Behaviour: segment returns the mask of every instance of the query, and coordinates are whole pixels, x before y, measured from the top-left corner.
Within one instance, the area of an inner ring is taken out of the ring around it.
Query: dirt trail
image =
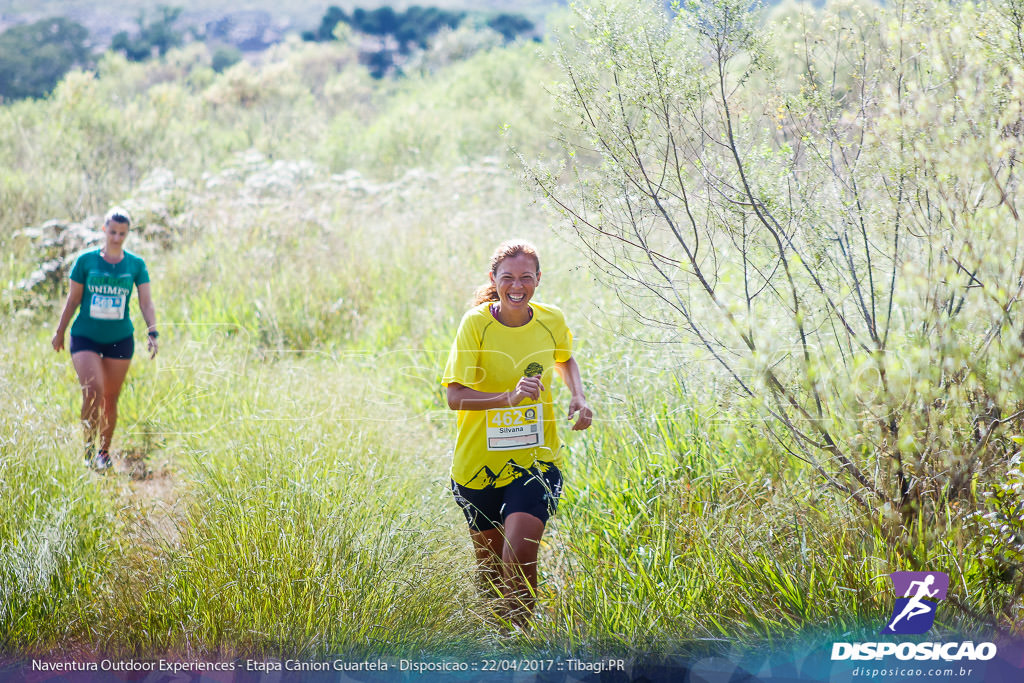
[[[174,474],[166,462],[157,462],[145,453],[137,451],[123,452],[114,467],[115,474],[127,480],[126,509],[129,533],[140,543],[154,552],[163,547],[178,545],[184,510],[181,487]]]

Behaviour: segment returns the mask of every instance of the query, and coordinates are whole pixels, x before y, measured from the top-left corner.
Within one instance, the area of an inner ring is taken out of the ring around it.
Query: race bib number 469
[[[528,448],[543,444],[543,423],[542,404],[532,404],[523,406],[486,410],[486,425],[487,447],[489,451],[499,451]]]

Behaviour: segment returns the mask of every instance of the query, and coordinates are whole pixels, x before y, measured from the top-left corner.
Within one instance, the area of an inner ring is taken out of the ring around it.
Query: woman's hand
[[[569,404],[568,419],[572,421],[573,415],[577,416],[576,422],[572,427],[573,431],[585,430],[591,426],[593,414],[586,402],[583,385],[580,373],[579,367],[574,358],[570,357],[566,362],[556,362],[555,368],[571,391],[572,397]]]
[[[65,334],[74,312],[79,308],[84,292],[84,284],[71,280],[69,286],[69,292],[51,343],[55,351],[59,352],[65,348]]]
[[[524,377],[520,379],[515,388],[510,394],[509,401],[509,406],[516,406],[524,400],[528,398],[538,400],[544,388],[540,376],[534,376],[532,377]]]
[[[587,406],[586,399],[581,395],[575,395],[570,399],[568,414],[568,419],[572,420],[573,416],[577,415],[576,423],[571,427],[573,431],[584,430],[590,427],[592,423],[593,411]]]
[[[155,358],[159,345],[156,336],[156,322],[155,305],[152,298],[151,283],[147,282],[138,285],[138,298],[140,309],[147,326],[148,340],[147,345],[151,359]]]

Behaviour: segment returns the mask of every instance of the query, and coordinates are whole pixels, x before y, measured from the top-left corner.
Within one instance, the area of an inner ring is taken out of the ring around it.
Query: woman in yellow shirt
[[[489,282],[477,292],[474,306],[463,317],[449,355],[442,380],[446,388],[449,407],[458,411],[456,444],[451,473],[453,494],[466,516],[477,560],[486,577],[501,587],[511,618],[522,624],[530,615],[537,588],[537,554],[547,520],[556,510],[562,486],[562,456],[549,386],[556,371],[570,388],[569,419],[576,417],[572,430],[588,429],[593,415],[586,402],[579,368],[572,354],[572,337],[559,308],[531,300],[542,277],[536,247],[525,241],[509,241],[500,245],[491,259]]]

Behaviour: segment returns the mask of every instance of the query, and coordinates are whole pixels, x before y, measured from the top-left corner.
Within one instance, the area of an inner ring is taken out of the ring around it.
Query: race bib
[[[91,318],[99,320],[124,320],[126,297],[122,295],[92,294],[90,303],[89,314]]]
[[[543,424],[542,403],[514,407],[486,410],[486,426],[487,448],[491,451],[501,451],[528,448],[543,444]]]

